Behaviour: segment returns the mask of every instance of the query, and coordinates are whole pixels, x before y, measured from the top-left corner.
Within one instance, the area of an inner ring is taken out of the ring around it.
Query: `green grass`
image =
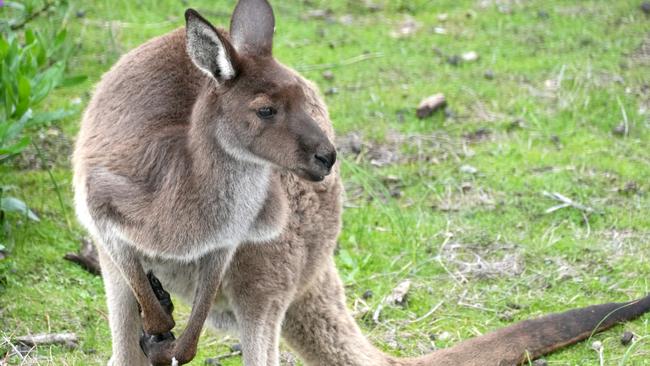
[[[650,19],[639,10],[639,1],[508,1],[511,12],[505,13],[490,1],[375,1],[384,8],[371,12],[360,1],[312,1],[276,2],[277,27],[274,53],[283,63],[301,70],[324,90],[335,87],[339,93],[325,96],[338,134],[361,132],[366,142],[392,149],[401,158],[394,164],[374,167],[368,154],[343,156],[342,173],[348,192],[337,260],[352,309],[367,289],[375,295],[366,301],[372,312],[401,280],[410,279],[413,283],[407,307],[385,307],[376,325],[368,314],[358,319],[366,334],[381,348],[398,355],[422,354],[433,346],[428,335],[449,333],[434,343],[440,348],[526,318],[600,302],[628,300],[650,292],[650,168],[650,55],[638,56],[641,43],[650,41]],[[105,363],[111,353],[102,282],[61,258],[65,252],[76,250],[83,232],[75,222],[71,201],[71,175],[68,160],[57,157],[52,173],[64,196],[63,208],[46,171],[0,167],[0,185],[17,185],[13,193],[27,201],[42,218],[39,224],[11,217],[14,241],[7,259],[0,261],[0,346],[6,350],[12,337],[35,332],[77,332],[81,347],[72,351],[58,346],[37,348],[29,355],[41,364],[84,365]],[[180,1],[75,1],[66,21],[80,49],[71,63],[71,73],[90,76],[85,84],[57,91],[46,103],[58,107],[77,97],[86,105],[93,85],[121,54],[152,37],[180,26],[185,5]],[[625,328],[644,338],[650,335],[650,316],[593,337],[604,344],[605,365],[650,365],[650,340],[646,338],[634,347],[623,347],[617,339]],[[598,358],[589,341],[547,357],[550,365],[598,365]],[[421,98],[437,92],[444,92],[455,117],[445,118],[442,113],[419,121],[414,110]],[[216,24],[226,25],[233,1],[189,1]],[[194,365],[201,365],[205,358],[225,353],[233,340],[206,332]],[[572,207],[544,213],[557,203],[542,192],[558,192],[596,211],[588,215]],[[413,35],[397,39],[390,35],[409,16],[421,26]],[[480,54],[478,62],[450,65],[445,57],[473,50]],[[312,9],[330,8],[334,21],[303,18]],[[71,141],[78,128],[79,114],[59,125]],[[623,112],[628,116],[629,136],[615,136],[611,130],[623,121]],[[486,139],[471,142],[466,136],[481,128],[491,131]],[[441,302],[440,307],[428,318],[410,323]],[[476,254],[484,261],[483,271],[467,265],[476,261]],[[366,53],[374,56],[351,64],[344,62]],[[463,164],[477,168],[476,175],[461,172]],[[325,68],[334,72],[333,81],[321,76]],[[223,365],[241,365],[239,358],[226,360]],[[401,196],[387,194],[399,183]],[[483,77],[487,69],[495,73],[492,81]],[[445,27],[447,34],[434,33],[435,26]],[[403,141],[408,134],[422,144]],[[626,185],[637,187],[625,193]],[[8,361],[20,365],[18,357]]]

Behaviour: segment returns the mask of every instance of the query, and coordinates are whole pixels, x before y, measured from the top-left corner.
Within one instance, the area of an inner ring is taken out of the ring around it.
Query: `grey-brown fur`
[[[141,328],[150,333],[164,333],[173,327],[173,320],[161,309],[143,273],[151,269],[166,288],[194,305],[188,328],[175,344],[163,344],[153,354],[162,365],[180,353],[183,363],[192,358],[205,315],[212,326],[237,331],[242,339],[244,366],[279,366],[278,345],[280,333],[309,365],[335,366],[448,365],[511,365],[521,362],[520,355],[527,349],[537,350],[534,356],[579,338],[587,327],[596,327],[593,309],[572,313],[575,323],[552,317],[533,325],[549,336],[542,340],[531,335],[533,328],[526,322],[418,359],[395,359],[377,350],[365,339],[345,307],[344,291],[331,257],[341,225],[341,184],[336,164],[330,174],[313,156],[328,156],[333,163],[333,131],[325,105],[312,84],[274,60],[270,54],[273,17],[266,0],[240,0],[231,28],[233,42],[225,31],[217,33],[195,13],[188,13],[188,33],[201,39],[191,47],[183,28],[152,40],[128,53],[103,77],[84,116],[75,154],[75,194],[78,216],[98,242],[101,266],[106,288],[113,345],[112,365],[146,366],[150,362],[137,345]],[[277,123],[268,125],[254,116],[255,108],[279,102]],[[233,76],[223,72],[223,60],[215,62],[202,49],[217,42],[220,48],[211,51],[213,57],[227,55],[233,66]],[[648,309],[648,299],[619,320],[629,319]],[[138,312],[138,301],[142,307],[143,317]]]

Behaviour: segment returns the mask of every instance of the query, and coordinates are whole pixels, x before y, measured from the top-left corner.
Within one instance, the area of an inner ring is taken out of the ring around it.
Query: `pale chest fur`
[[[120,240],[100,240],[100,242],[116,242],[132,246],[147,257],[190,262],[221,248],[233,248],[245,241],[262,241],[271,239],[280,233],[283,222],[273,221],[261,226],[257,223],[259,215],[266,201],[274,198],[269,196],[270,168],[266,167],[236,167],[218,172],[219,178],[209,182],[207,186],[195,191],[179,188],[172,194],[161,195],[139,194],[119,195],[126,191],[138,190],[128,178],[115,175],[105,170],[92,170],[90,184],[76,187],[76,203],[81,222],[95,235],[101,238],[109,235]],[[110,202],[112,209],[123,214],[126,219],[121,220],[109,214],[110,210],[102,210],[98,201]],[[112,194],[107,187],[118,188],[118,193]],[[108,198],[97,198],[102,194],[106,194]],[[91,198],[86,190],[88,186],[91,193]]]

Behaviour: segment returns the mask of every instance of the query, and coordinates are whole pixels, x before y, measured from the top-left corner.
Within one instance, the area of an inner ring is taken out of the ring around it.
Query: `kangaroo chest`
[[[270,177],[270,168],[258,166],[255,170],[242,167],[235,169],[229,169],[219,173],[218,179],[210,180],[200,190],[190,193],[179,190],[175,199],[158,197],[157,212],[146,220],[146,227],[132,228],[129,241],[135,245],[147,256],[164,260],[171,259],[187,262],[194,261],[207,254],[221,248],[233,248],[247,239],[268,196],[268,189]]]

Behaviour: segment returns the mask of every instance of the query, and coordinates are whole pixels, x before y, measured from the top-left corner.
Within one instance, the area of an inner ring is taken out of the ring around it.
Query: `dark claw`
[[[174,309],[174,305],[173,304],[169,293],[165,290],[160,282],[151,270],[147,273],[147,277],[153,290],[155,295],[167,313],[171,315]]]

